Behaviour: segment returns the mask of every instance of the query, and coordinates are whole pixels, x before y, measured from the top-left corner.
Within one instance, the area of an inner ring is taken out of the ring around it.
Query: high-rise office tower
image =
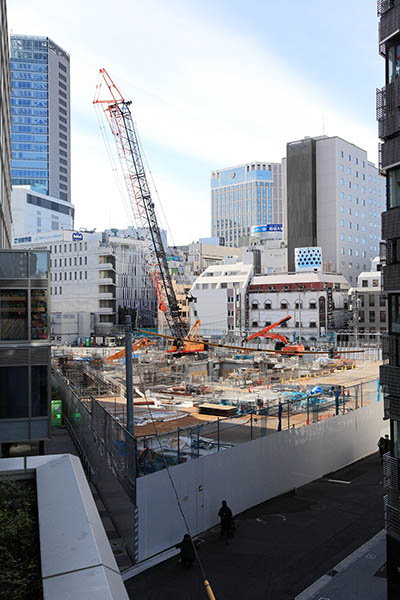
[[[385,418],[390,420],[391,442],[391,453],[384,458],[384,485],[386,489],[385,504],[385,519],[387,539],[387,569],[388,599],[392,600],[400,598],[400,409],[400,121],[399,117],[400,89],[400,0],[378,0],[379,30],[379,52],[385,60],[385,85],[381,90],[377,90],[377,115],[379,127],[379,136],[382,141],[380,156],[380,168],[386,172],[387,187],[386,210],[382,215],[382,237],[386,242],[386,264],[383,268],[383,292],[387,294],[389,319],[388,334],[384,348],[384,356],[389,362],[380,367],[380,381],[383,386]]]
[[[287,208],[288,270],[295,271],[295,247],[321,246],[324,266],[327,270],[344,275],[350,284],[356,285],[359,273],[368,269],[372,258],[376,256],[379,250],[380,234],[380,214],[384,210],[385,194],[385,181],[374,164],[368,161],[366,151],[339,137],[322,137],[308,138],[287,144],[285,197],[283,201]]]
[[[30,186],[31,190],[70,202],[70,65],[69,55],[49,38],[23,35],[11,35],[10,62],[11,73],[12,163],[12,181],[14,186]]]
[[[0,147],[1,151],[0,160],[0,248],[9,248],[11,245],[11,193],[10,148],[10,82],[9,56],[8,35],[6,8],[6,4],[5,0],[0,0],[0,88],[1,92],[0,109]]]
[[[282,192],[281,163],[254,162],[230,168],[226,168],[213,172],[211,178],[211,222],[212,236],[224,239],[226,246],[237,246],[239,238],[251,235],[251,226],[273,224],[282,224]]]

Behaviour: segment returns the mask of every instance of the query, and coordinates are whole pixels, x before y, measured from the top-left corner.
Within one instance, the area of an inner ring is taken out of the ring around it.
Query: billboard
[[[322,251],[321,247],[303,247],[299,248],[295,248],[295,272],[314,271],[322,271]]]

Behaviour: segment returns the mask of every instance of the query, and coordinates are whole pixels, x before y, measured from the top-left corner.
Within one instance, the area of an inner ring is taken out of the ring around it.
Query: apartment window
[[[60,286],[59,289],[59,293],[61,296],[62,292],[62,286]]]
[[[385,322],[386,320],[386,312],[384,311],[380,311],[379,316],[380,314],[380,320],[381,322]]]
[[[372,282],[372,287],[379,287],[379,280],[377,279],[373,279]]]
[[[348,154],[348,161],[351,161],[351,154]]]
[[[339,179],[339,184],[342,185],[344,185],[344,179],[342,178]]]
[[[272,305],[271,301],[266,301],[264,304],[264,309],[266,310],[270,310],[272,309]]]
[[[311,310],[315,310],[317,307],[316,301],[310,301],[309,303],[309,307]]]
[[[288,304],[287,301],[282,300],[280,304],[280,308],[286,310],[288,308]]]
[[[316,328],[317,326],[316,322],[315,321],[311,321],[309,325],[310,328]]]
[[[87,271],[85,271],[85,279],[87,279]]]
[[[252,323],[252,327],[254,328],[258,328],[258,321],[253,321]]]
[[[345,249],[342,247],[340,248],[340,252],[343,256],[345,252]]]
[[[350,174],[351,174],[351,169],[349,166],[347,169],[347,173]]]
[[[339,170],[342,171],[344,171],[344,165],[340,164],[339,166]]]
[[[75,270],[74,275],[74,279],[77,280],[77,273]]]
[[[365,161],[362,161],[362,167],[365,168]]]
[[[254,301],[251,304],[251,309],[253,310],[257,310],[258,308],[258,302]]]
[[[344,157],[344,153],[345,152],[341,151],[340,150],[339,155],[342,159]]]
[[[347,187],[349,188],[353,187],[351,185],[351,181],[348,181],[347,183]]]
[[[371,322],[375,322],[375,312],[373,311],[369,311],[369,321]]]
[[[302,301],[298,302],[300,301],[296,301],[295,305],[295,309],[298,310],[303,308],[303,304]]]
[[[374,307],[375,305],[375,295],[371,295],[370,293],[369,298],[369,305],[370,307]]]

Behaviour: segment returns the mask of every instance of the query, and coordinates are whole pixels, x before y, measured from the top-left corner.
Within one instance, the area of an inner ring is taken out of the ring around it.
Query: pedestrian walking
[[[221,532],[221,536],[228,536],[232,529],[232,510],[228,507],[227,502],[223,499],[218,515],[220,518]]]
[[[195,551],[193,543],[189,535],[185,534],[181,542],[175,546],[178,549],[180,549],[180,558],[182,566],[186,567],[190,567],[193,563],[195,559]]]
[[[384,453],[387,453],[391,451],[391,441],[388,434],[386,434],[384,440]]]

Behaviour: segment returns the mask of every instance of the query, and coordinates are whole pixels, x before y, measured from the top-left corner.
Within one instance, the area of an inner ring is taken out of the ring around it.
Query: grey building
[[[48,251],[32,251],[0,250],[0,440],[2,444],[21,442],[42,441],[48,438],[50,433],[50,364]]]
[[[31,190],[66,201],[71,201],[70,183],[70,62],[69,55],[49,38],[34,36],[12,34],[10,42],[11,95],[11,110],[12,180],[13,186],[29,186]]]
[[[377,92],[377,113],[379,128],[379,136],[382,141],[380,156],[380,168],[386,172],[387,185],[386,210],[382,215],[382,237],[386,243],[386,264],[383,268],[383,291],[388,297],[389,326],[387,338],[384,345],[384,357],[387,362],[380,367],[380,379],[384,392],[384,417],[390,419],[391,447],[384,460],[385,512],[385,522],[387,538],[387,571],[388,599],[393,600],[400,597],[400,454],[400,184],[400,130],[399,109],[400,85],[400,0],[378,0],[379,32],[379,51],[385,62],[385,86]]]
[[[371,334],[386,332],[388,324],[387,300],[386,295],[382,293],[381,286],[381,279],[382,273],[378,256],[372,262],[370,271],[362,272],[358,277],[357,286],[351,289],[352,316],[353,326],[356,336],[361,341],[369,338]]]
[[[10,159],[11,154],[10,147],[10,125],[11,121],[10,106],[10,80],[9,57],[8,34],[6,8],[6,4],[5,0],[0,0],[0,88],[1,92],[0,111],[0,221],[0,248],[9,248],[11,244],[11,182]]]
[[[366,151],[339,137],[322,137],[308,138],[287,144],[285,188],[286,197],[283,201],[287,208],[288,270],[295,271],[294,251],[296,247],[320,246],[325,270],[343,274],[352,286],[356,284],[359,273],[368,269],[371,260],[379,252],[380,230],[380,215],[384,208],[385,188],[385,181],[373,163],[369,162]]]
[[[154,327],[157,319],[157,307],[155,291],[148,273],[146,260],[147,252],[147,244],[135,230],[123,234],[117,230],[105,232],[63,230],[65,231],[52,231],[26,236],[15,241],[18,248],[48,249],[50,253],[50,292],[52,308],[51,315],[51,337],[57,343],[81,343],[90,335],[101,336],[115,335],[123,324],[123,311],[136,312],[138,326]]]
[[[282,188],[281,163],[257,162],[259,161],[213,171],[211,178],[211,228],[213,237],[223,238],[226,246],[238,246],[239,238],[250,235],[252,226],[282,223]]]

